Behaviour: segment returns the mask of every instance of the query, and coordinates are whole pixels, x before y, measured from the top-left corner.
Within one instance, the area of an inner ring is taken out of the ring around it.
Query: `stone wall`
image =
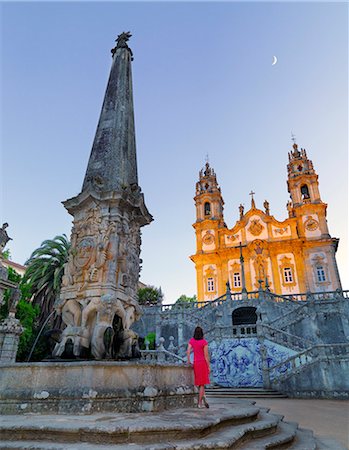
[[[349,399],[349,358],[340,360],[328,361],[320,360],[298,372],[294,372],[291,376],[281,382],[277,382],[273,383],[273,387],[285,393],[291,397],[302,398],[308,398]]]
[[[86,362],[22,363],[3,365],[0,371],[0,414],[34,413],[55,414],[84,414],[107,411],[112,412],[127,412],[160,411],[164,409],[175,407],[189,407],[194,405],[193,371],[189,366],[164,363],[150,364],[139,362],[115,362],[90,361]]]

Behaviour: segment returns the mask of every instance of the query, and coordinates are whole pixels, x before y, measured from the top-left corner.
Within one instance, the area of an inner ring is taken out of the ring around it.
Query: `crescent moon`
[[[277,62],[278,60],[276,56],[273,56],[273,60],[272,65],[273,67]]]

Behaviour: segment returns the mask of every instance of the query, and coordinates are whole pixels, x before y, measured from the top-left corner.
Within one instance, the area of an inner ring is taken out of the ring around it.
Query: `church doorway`
[[[257,320],[256,308],[254,307],[241,307],[236,309],[235,309],[232,314],[232,323],[234,326],[243,325],[249,325],[256,324]]]

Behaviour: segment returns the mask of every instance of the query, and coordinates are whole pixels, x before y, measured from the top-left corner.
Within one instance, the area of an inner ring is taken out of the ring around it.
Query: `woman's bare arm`
[[[187,360],[188,364],[191,364],[190,357],[190,353],[191,355],[192,348],[191,344],[188,344],[187,353]]]
[[[205,345],[204,350],[204,356],[207,363],[208,369],[210,373],[210,360],[209,356],[208,345]]]

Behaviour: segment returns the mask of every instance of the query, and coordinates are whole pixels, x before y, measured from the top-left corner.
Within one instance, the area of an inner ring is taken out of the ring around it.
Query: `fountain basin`
[[[0,414],[24,414],[29,413],[52,414],[90,414],[98,412],[134,412],[161,411],[165,409],[194,406],[195,389],[193,383],[193,370],[190,366],[167,363],[128,362],[110,361],[83,361],[61,362],[47,362],[4,364],[0,366]]]

